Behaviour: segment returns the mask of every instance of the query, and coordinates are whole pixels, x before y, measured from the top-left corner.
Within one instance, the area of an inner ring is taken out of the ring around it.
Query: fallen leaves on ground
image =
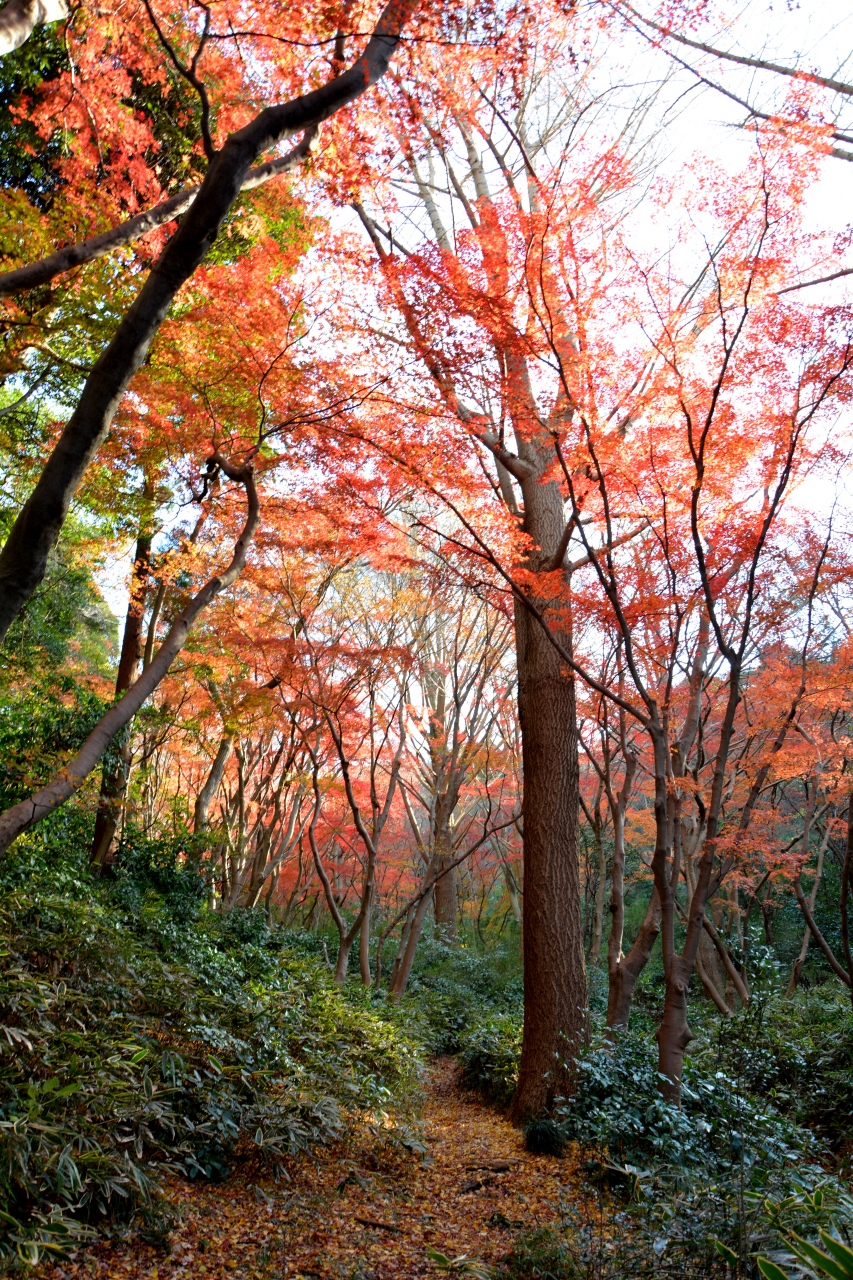
[[[391,1280],[441,1274],[428,1252],[495,1263],[506,1253],[516,1232],[552,1221],[560,1193],[578,1178],[573,1159],[559,1160],[526,1152],[521,1135],[498,1113],[459,1090],[454,1063],[445,1060],[435,1066],[428,1083],[423,1115],[426,1155],[353,1143],[292,1159],[279,1182],[236,1177],[219,1186],[174,1180],[166,1188],[179,1220],[171,1236],[170,1254],[136,1241],[105,1241],[78,1253],[69,1261],[39,1269],[43,1280],[180,1280],[232,1280],[235,1276],[256,1280]]]

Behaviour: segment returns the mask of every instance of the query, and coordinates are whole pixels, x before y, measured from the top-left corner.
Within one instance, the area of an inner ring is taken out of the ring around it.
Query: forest
[[[386,1280],[458,1274],[489,1280],[853,1280],[853,220],[853,22],[844,4],[643,0],[5,0],[0,22],[0,1274],[12,1277]]]

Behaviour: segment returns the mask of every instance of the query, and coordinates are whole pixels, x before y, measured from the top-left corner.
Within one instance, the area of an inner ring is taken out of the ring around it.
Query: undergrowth
[[[611,1040],[593,1011],[591,1041],[580,1057],[574,1096],[558,1101],[550,1118],[531,1127],[527,1145],[556,1156],[569,1147],[579,1155],[590,1197],[588,1202],[563,1206],[561,1224],[521,1235],[498,1273],[510,1280],[638,1280],[642,1277],[755,1277],[755,1253],[783,1249],[787,1231],[817,1232],[830,1226],[845,1238],[853,1228],[853,1205],[845,1189],[846,1156],[853,1133],[853,1095],[850,1090],[853,1032],[842,992],[807,992],[786,1003],[758,983],[752,1004],[725,1023],[704,1012],[696,1018],[696,1038],[686,1059],[680,1109],[662,1101],[651,1020],[637,1016],[631,1030]],[[499,1106],[508,1103],[516,1081],[521,1039],[521,1017],[515,1011],[487,1009],[459,1037],[463,1078]]]
[[[223,918],[206,910],[197,875],[163,849],[138,847],[128,858],[116,883],[105,888],[83,878],[72,892],[56,893],[39,873],[24,890],[11,866],[0,900],[0,1197],[5,1255],[31,1263],[91,1234],[93,1228],[137,1229],[155,1242],[166,1237],[171,1224],[157,1181],[167,1168],[193,1178],[222,1179],[238,1164],[276,1167],[287,1153],[336,1139],[352,1124],[369,1124],[386,1140],[395,1136],[388,1114],[401,1115],[417,1084],[417,1047],[356,984],[338,988],[323,963],[298,948],[298,939],[273,931],[260,911]]]

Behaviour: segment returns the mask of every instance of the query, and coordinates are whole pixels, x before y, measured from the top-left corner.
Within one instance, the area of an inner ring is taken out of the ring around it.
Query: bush
[[[815,1134],[794,1121],[804,1112],[779,1107],[792,1098],[782,1087],[783,1064],[811,1062],[811,1052],[777,1044],[778,1005],[757,999],[739,1017],[708,1026],[685,1063],[681,1108],[666,1104],[660,1094],[656,1047],[650,1033],[632,1030],[611,1043],[601,1027],[578,1062],[577,1091],[527,1133],[529,1147],[555,1155],[570,1141],[578,1144],[591,1191],[599,1205],[565,1205],[561,1224],[521,1236],[498,1272],[509,1280],[576,1280],[637,1280],[641,1277],[706,1277],[755,1276],[755,1250],[784,1244],[786,1229],[820,1228],[812,1219],[823,1214],[823,1226],[851,1212],[841,1184],[825,1174],[829,1151]],[[491,1098],[508,1099],[520,1052],[520,1019],[508,1015],[485,1017],[464,1033],[460,1055],[466,1078]],[[846,1029],[839,1024],[837,1039],[825,1087],[840,1081]],[[816,1186],[822,1207],[819,1215],[814,1202]],[[810,1011],[817,1024],[828,1015]]]
[[[516,1014],[496,1013],[474,1023],[459,1035],[459,1059],[462,1065],[462,1078],[466,1084],[478,1090],[489,1100],[500,1105],[509,1104],[517,1084],[522,1034],[521,1020]]]
[[[114,906],[39,893],[8,892],[0,901],[0,1208],[12,1247],[30,1262],[109,1219],[118,1225],[136,1222],[157,1236],[167,1229],[156,1179],[165,1167],[205,1179],[224,1177],[236,1161],[250,1159],[275,1167],[287,1153],[336,1138],[352,1122],[382,1123],[390,1103],[404,1100],[414,1084],[417,1060],[413,1045],[371,1008],[365,995],[341,991],[315,962],[279,947],[259,929],[243,952],[233,934],[255,926],[205,918],[178,931],[167,905],[154,901],[150,890],[141,895],[138,918],[122,913]],[[263,984],[251,975],[262,968]]]
[[[412,1026],[426,1052],[435,1055],[459,1052],[466,1040],[467,1033],[487,1015],[520,1012],[523,1002],[523,990],[520,963],[515,948],[497,947],[484,954],[464,946],[452,946],[439,939],[423,938],[420,943],[416,963],[402,1007],[408,1025]]]
[[[741,1069],[750,1091],[773,1101],[773,1105],[798,1124],[807,1126],[835,1149],[853,1140],[853,1027],[848,993],[834,983],[810,991],[799,990],[790,1001],[777,998],[769,1001],[764,1012],[761,1034],[744,1058]]]

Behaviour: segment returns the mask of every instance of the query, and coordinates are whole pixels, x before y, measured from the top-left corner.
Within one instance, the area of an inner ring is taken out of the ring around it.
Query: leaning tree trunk
[[[154,660],[130,687],[120,700],[107,711],[71,760],[39,791],[0,814],[0,854],[4,853],[18,836],[45,818],[78,792],[115,736],[127,726],[166,675],[174,659],[181,650],[196,619],[215,598],[238,578],[244,566],[248,549],[258,525],[259,513],[258,499],[251,465],[238,469],[216,453],[213,460],[230,478],[241,481],[246,489],[248,511],[243,529],[235,544],[231,562],[225,570],[208,581],[194,596],[173,623]]]
[[[0,640],[43,580],[49,556],[58,539],[75,494],[93,458],[108,435],[115,414],[132,378],[142,366],[150,347],[181,286],[192,277],[210,250],[252,167],[262,153],[297,132],[306,131],[306,145],[298,144],[293,153],[304,154],[315,127],[354,101],[384,75],[417,0],[389,0],[362,54],[345,70],[326,83],[293,100],[263,109],[254,119],[229,136],[212,158],[197,196],[150,271],[142,287],[93,366],[74,411],[62,431],[35,486],[13,524],[0,555]],[[13,6],[8,48],[17,42],[15,14],[29,7],[26,3]]]
[[[197,797],[194,810],[194,833],[199,834],[208,827],[210,805],[220,784],[233,747],[235,734],[226,728],[220,743],[217,753],[207,777]]]
[[[433,857],[428,864],[424,872],[421,883],[421,895],[411,919],[407,916],[408,928],[405,947],[395,963],[395,967],[389,987],[389,997],[393,1000],[399,1000],[404,993],[410,977],[417,949],[427,912],[435,891],[434,879],[438,871],[437,861]]]
[[[116,697],[123,695],[130,687],[137,675],[142,646],[142,630],[145,611],[147,581],[149,575],[152,538],[148,530],[143,528],[137,541],[131,580],[130,594],[115,688]],[[100,796],[91,849],[91,863],[105,872],[110,864],[112,846],[127,785],[130,763],[129,742],[124,742],[120,750],[118,759],[104,769]],[[147,525],[150,521],[150,513],[146,511],[143,517]]]
[[[523,876],[524,1028],[518,1083],[509,1113],[515,1123],[547,1112],[556,1096],[565,1096],[574,1089],[573,1061],[585,1035],[587,993],[582,930],[579,855],[579,776],[574,678],[538,620],[521,601],[515,609],[519,712],[522,742],[523,784]],[[562,498],[556,483],[541,484],[542,459],[535,475],[523,484],[526,529],[536,543],[537,568],[551,562],[557,553],[565,525]],[[571,651],[570,623],[559,625],[551,618],[552,631],[566,653]],[[535,606],[547,614],[550,602],[537,601]]]

